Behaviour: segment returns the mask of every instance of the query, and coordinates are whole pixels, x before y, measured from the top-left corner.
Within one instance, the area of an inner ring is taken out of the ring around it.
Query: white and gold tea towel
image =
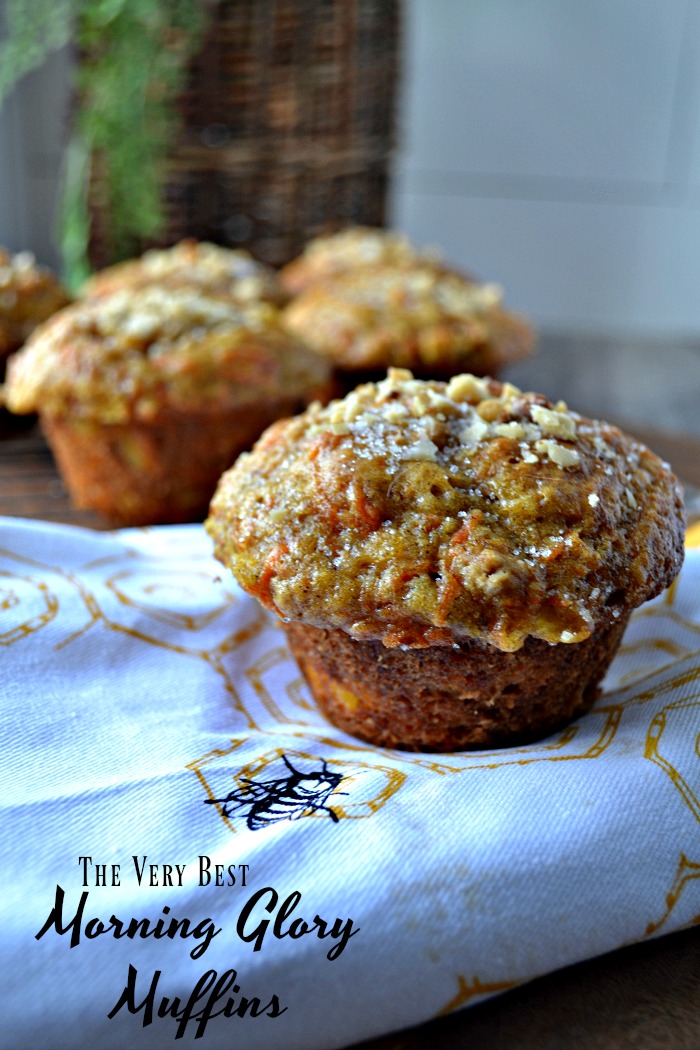
[[[0,522],[0,673],[2,918],[1,1046],[12,1048],[155,1048],[175,1046],[280,1050],[329,1050],[427,1020],[571,963],[700,921],[700,552],[690,552],[677,584],[634,616],[596,708],[569,728],[528,747],[451,755],[407,754],[365,745],[331,727],[315,709],[279,629],[212,558],[210,542],[200,526],[101,533],[4,518]]]

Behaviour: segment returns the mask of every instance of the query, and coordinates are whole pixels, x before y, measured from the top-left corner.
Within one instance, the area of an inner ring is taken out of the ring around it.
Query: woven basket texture
[[[400,0],[223,0],[214,6],[203,47],[191,65],[187,86],[178,104],[182,115],[181,134],[170,158],[162,197],[167,222],[159,238],[134,243],[129,254],[135,255],[149,247],[166,245],[188,236],[249,250],[260,260],[278,266],[296,256],[311,237],[351,224],[383,226],[392,150],[395,143],[395,114],[400,26]],[[102,267],[116,261],[109,248],[109,213],[97,165],[90,189],[92,232],[90,255],[93,266]]]

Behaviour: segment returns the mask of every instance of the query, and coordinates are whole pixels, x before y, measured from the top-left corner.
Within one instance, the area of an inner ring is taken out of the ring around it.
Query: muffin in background
[[[37,264],[33,253],[25,251],[13,254],[0,246],[0,378],[2,377],[6,358],[21,347],[37,326],[70,302],[70,297],[56,276],[48,269]]]
[[[387,229],[361,226],[353,226],[332,234],[320,236],[310,241],[300,255],[281,268],[278,275],[281,284],[288,296],[295,297],[311,287],[348,271],[379,264],[401,267],[411,266],[417,263],[443,269],[439,254],[426,250],[420,251],[412,244],[407,236]]]
[[[417,376],[444,379],[464,371],[479,375],[496,376],[503,367],[532,353],[533,331],[524,319],[504,309],[500,286],[481,283],[417,262],[407,267],[381,263],[351,270],[312,287],[292,301],[283,311],[284,324],[332,363],[347,390],[364,378],[378,379],[390,367],[410,368]]]
[[[206,525],[219,560],[230,568],[241,586],[279,617],[312,693],[329,719],[348,733],[382,746],[437,751],[503,746],[544,736],[590,708],[633,609],[669,585],[683,564],[684,513],[680,488],[665,462],[609,423],[589,420],[537,394],[466,374],[445,382],[416,380],[408,371],[392,370],[384,381],[361,386],[343,400],[309,407],[300,417],[275,423],[220,481]]]
[[[85,282],[80,291],[82,297],[99,296],[121,290],[138,290],[153,284],[173,289],[190,287],[208,295],[227,298],[240,303],[265,301],[280,305],[286,301],[286,296],[273,269],[257,261],[246,250],[232,249],[188,238],[168,248],[148,250],[140,257],[116,264],[96,273]]]
[[[298,411],[312,400],[329,396],[329,366],[282,327],[275,307],[262,303],[243,307],[190,290],[148,287],[140,291],[122,291],[73,304],[48,321],[10,361],[3,399],[13,413],[37,412],[75,506],[94,509],[120,524],[143,524],[202,520],[219,476],[273,419]]]

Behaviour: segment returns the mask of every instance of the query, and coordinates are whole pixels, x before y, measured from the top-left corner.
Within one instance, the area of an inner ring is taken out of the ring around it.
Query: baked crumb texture
[[[121,290],[108,296],[76,302],[42,326],[10,364],[5,394],[8,407],[18,413],[38,410],[49,415],[93,420],[106,424],[154,421],[165,410],[195,411],[249,405],[283,393],[292,402],[311,397],[328,386],[329,366],[281,326],[278,309],[264,302],[243,306],[208,296],[194,289],[153,286],[138,290]]]
[[[24,252],[13,254],[0,247],[0,359],[19,349],[38,325],[69,303],[69,296],[53,273],[37,264],[32,253]]]
[[[81,296],[86,297],[99,296],[121,290],[138,290],[148,285],[159,285],[168,288],[191,287],[207,294],[229,298],[242,304],[263,300],[279,305],[286,301],[286,296],[273,269],[256,260],[245,250],[228,249],[211,243],[188,238],[169,248],[149,250],[140,257],[104,269],[92,276],[81,288]]]
[[[465,370],[475,374],[495,374],[502,366],[531,354],[533,337],[529,323],[504,309],[499,285],[479,283],[418,261],[409,267],[382,263],[350,269],[323,283],[313,285],[286,307],[283,314],[286,325],[342,371],[386,370],[390,366],[406,367],[426,377],[445,378]]]
[[[357,641],[379,642],[385,649],[455,648],[473,639],[508,654],[518,652],[529,639],[566,647],[575,661],[579,643],[625,620],[630,611],[668,586],[680,569],[683,555],[684,515],[680,487],[665,463],[643,446],[608,423],[589,420],[535,393],[524,393],[512,385],[463,373],[447,382],[417,380],[406,370],[393,369],[382,382],[363,385],[343,400],[313,405],[299,417],[275,423],[220,481],[207,524],[218,558],[231,569],[243,588],[284,619],[321,629],[338,629]]]
[[[342,630],[317,628],[294,621],[284,625],[290,647],[322,712],[344,731],[380,746],[413,750],[450,751],[522,744],[552,732],[586,711],[596,699],[598,687],[624,632],[628,617],[624,615],[611,625],[598,628],[578,645],[552,645],[531,637],[515,652],[504,653],[483,642],[471,638],[451,648],[435,646],[424,649],[387,649],[378,641],[356,642]]]
[[[298,412],[313,399],[329,397],[329,366],[281,326],[277,309],[265,302],[243,306],[204,295],[192,289],[152,287],[77,302],[47,322],[10,361],[3,398],[12,412],[38,412],[75,506],[96,510],[122,525],[202,520],[220,474],[277,418]]]
[[[380,264],[402,267],[409,267],[418,263],[438,269],[443,269],[441,255],[435,250],[418,251],[406,236],[400,233],[380,228],[354,226],[333,234],[318,237],[309,242],[300,256],[281,268],[279,275],[280,282],[289,296],[297,296],[312,286],[347,271]]]

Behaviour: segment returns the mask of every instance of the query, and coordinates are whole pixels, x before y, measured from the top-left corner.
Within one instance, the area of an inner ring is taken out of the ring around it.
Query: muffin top
[[[503,309],[501,288],[494,284],[483,284],[421,264],[405,267],[380,264],[346,272],[305,292],[283,310],[285,324],[342,370],[384,369],[394,365],[445,377],[468,368],[472,373],[491,374],[503,364],[530,354],[533,334],[528,323]]]
[[[32,253],[23,251],[14,255],[0,247],[0,357],[13,352],[21,346],[36,327],[70,301],[68,294],[53,273],[44,267],[38,266]]]
[[[173,288],[191,287],[207,294],[231,298],[240,303],[261,300],[282,304],[286,297],[273,270],[253,258],[247,251],[230,249],[189,238],[167,249],[151,249],[138,258],[119,263],[96,273],[81,287],[81,295],[89,297],[102,295],[125,289],[134,290],[152,284]]]
[[[193,410],[251,403],[271,398],[310,400],[327,392],[328,365],[281,326],[277,309],[263,302],[245,307],[185,289],[167,289],[154,286],[78,302],[60,312],[35,332],[21,352],[11,358],[3,397],[9,410],[19,413],[37,411],[55,416],[69,414],[106,423],[124,423],[134,420],[153,420],[163,408]]]
[[[231,568],[242,587],[282,617],[321,627],[341,628],[357,640],[378,639],[387,647],[451,645],[475,637],[505,651],[518,650],[529,635],[553,643],[575,643],[588,637],[597,626],[611,623],[667,586],[680,569],[683,556],[684,513],[679,485],[666,464],[640,444],[608,423],[589,420],[546,398],[494,380],[460,374],[448,383],[416,380],[407,370],[391,370],[386,380],[361,386],[341,401],[311,406],[300,416],[274,424],[220,481],[207,524],[218,559]]]
[[[432,260],[437,267],[440,260],[429,252],[419,252],[405,235],[384,229],[360,226],[354,226],[333,234],[318,237],[310,241],[300,256],[281,268],[279,278],[286,292],[291,296],[296,296],[311,286],[349,270],[380,263],[398,266],[414,265],[420,258],[428,265]]]

